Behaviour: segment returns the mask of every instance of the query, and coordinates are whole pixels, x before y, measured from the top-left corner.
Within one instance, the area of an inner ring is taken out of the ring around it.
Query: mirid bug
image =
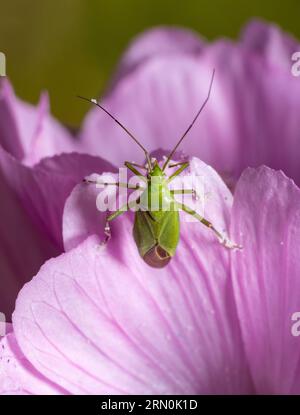
[[[194,217],[201,223],[210,229],[224,246],[231,249],[240,247],[232,242],[216,229],[212,223],[184,204],[177,202],[173,195],[178,194],[194,194],[194,189],[169,190],[169,184],[189,166],[189,162],[186,161],[170,165],[172,157],[195,123],[197,119],[208,102],[210,97],[215,74],[215,70],[213,72],[207,96],[192,122],[177,143],[165,160],[161,167],[156,159],[151,159],[149,153],[145,148],[123,124],[97,102],[98,100],[79,97],[96,105],[114,120],[136,143],[144,152],[147,162],[145,166],[140,165],[126,161],[124,164],[128,169],[143,180],[144,186],[140,187],[118,182],[109,184],[119,186],[125,186],[129,189],[136,190],[140,188],[142,192],[139,198],[141,209],[135,212],[135,216],[133,230],[133,236],[140,255],[147,264],[155,268],[164,268],[175,254],[179,239],[179,235],[180,223],[178,210],[181,210]],[[114,212],[107,217],[106,225],[104,230],[105,236],[104,244],[111,238],[110,222],[118,217],[131,208],[130,203]],[[166,169],[171,167],[178,167],[179,168],[168,177],[166,173]],[[165,200],[171,208],[166,211],[162,207]],[[159,200],[159,205],[154,208],[150,201]],[[97,181],[86,180],[86,183],[97,184]],[[145,170],[144,174],[139,170]]]

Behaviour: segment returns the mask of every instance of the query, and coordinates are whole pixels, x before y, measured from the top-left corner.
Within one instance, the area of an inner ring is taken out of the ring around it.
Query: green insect
[[[239,248],[239,246],[233,243],[214,227],[212,223],[184,204],[176,201],[173,195],[180,194],[188,194],[195,195],[195,191],[191,189],[170,190],[169,185],[173,179],[182,173],[189,165],[189,161],[171,164],[171,159],[181,143],[191,129],[210,98],[215,72],[213,72],[207,97],[192,122],[182,136],[161,167],[156,159],[151,159],[149,153],[137,139],[111,114],[95,100],[78,97],[93,103],[107,113],[136,143],[141,148],[145,154],[147,162],[145,166],[125,161],[124,165],[133,173],[140,178],[144,185],[131,186],[126,183],[104,183],[107,185],[114,185],[120,187],[126,187],[133,190],[141,190],[141,194],[138,198],[140,209],[135,212],[135,217],[133,231],[134,239],[140,255],[147,264],[155,268],[164,268],[175,254],[179,239],[179,231],[180,227],[179,210],[181,210],[192,216],[204,225],[212,230],[220,242],[227,248]],[[136,201],[133,203],[128,203],[107,217],[105,229],[105,244],[111,237],[110,222],[124,213],[135,205]],[[166,173],[166,169],[178,167],[179,168],[168,177]],[[97,184],[97,181],[85,180],[85,182],[92,184]],[[160,202],[153,207],[153,200]],[[168,211],[163,208],[165,205],[169,206]],[[144,169],[145,173],[140,172]]]

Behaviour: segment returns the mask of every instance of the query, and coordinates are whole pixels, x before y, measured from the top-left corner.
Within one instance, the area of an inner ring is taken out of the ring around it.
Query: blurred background
[[[96,96],[103,91],[123,50],[134,36],[151,26],[164,24],[184,26],[193,29],[209,40],[224,36],[236,39],[243,25],[251,18],[258,17],[277,23],[284,29],[300,39],[300,0],[294,0],[204,0],[75,0],[14,0],[6,1],[0,0],[0,50],[6,54],[7,62],[7,73],[20,97],[31,102],[37,102],[41,89],[47,89],[50,95],[52,112],[61,120],[71,126],[78,126],[84,114],[88,109],[86,105],[80,105],[74,96],[78,93],[89,96]]]

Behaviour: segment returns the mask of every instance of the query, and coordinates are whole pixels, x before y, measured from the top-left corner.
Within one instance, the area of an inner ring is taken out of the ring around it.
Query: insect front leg
[[[189,162],[184,162],[176,164],[179,165],[181,164],[181,167],[177,170],[169,177],[168,176],[167,183],[169,183],[176,177],[182,173],[185,169],[189,167]]]
[[[144,170],[148,170],[146,169],[148,168],[140,164],[133,162],[124,162],[132,166],[137,167],[140,169]]]
[[[174,164],[170,164],[169,163],[168,168],[173,168],[179,166],[185,165],[186,164],[190,162],[187,161],[181,161],[183,162],[178,162]]]
[[[185,212],[190,215],[194,217],[198,220],[204,225],[210,229],[211,229],[218,239],[220,243],[229,249],[242,249],[242,246],[236,244],[215,228],[212,223],[205,218],[200,215],[194,210],[185,205],[180,203],[176,203],[177,207]]]
[[[127,188],[131,190],[136,190],[141,189],[143,188],[139,185],[131,185],[127,183],[117,182],[110,182],[112,183],[105,182],[101,182],[96,180],[84,179],[83,182],[87,184],[101,185],[110,186],[115,186],[120,187]]]
[[[135,165],[136,164],[126,161],[125,161],[124,165],[137,176],[141,178],[144,182],[147,182],[147,178],[139,171],[134,167]]]

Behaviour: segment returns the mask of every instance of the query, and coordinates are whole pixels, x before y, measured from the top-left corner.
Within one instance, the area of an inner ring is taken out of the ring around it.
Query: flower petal
[[[38,230],[31,221],[13,192],[7,185],[0,173],[0,192],[1,196],[0,211],[0,278],[1,282],[0,299],[0,311],[6,315],[6,319],[9,321],[15,306],[15,301],[18,293],[21,288],[38,270],[45,260],[59,253],[56,247],[45,237],[44,233]]]
[[[299,278],[300,264],[298,249],[300,242],[300,190],[282,173],[263,167],[257,170],[249,169],[245,172],[237,185],[232,213],[232,233],[235,238],[239,238],[244,247],[243,251],[234,256],[232,265],[235,297],[247,356],[257,393],[300,393],[300,378],[297,374],[299,370],[300,354],[299,340],[291,335],[292,315],[300,310],[300,300],[299,296],[300,284]]]
[[[42,95],[37,108],[23,102],[16,97],[12,88],[8,80],[3,79],[0,85],[0,114],[1,126],[0,145],[17,159],[28,165],[33,165],[43,158],[64,152],[74,150],[76,145],[75,141],[67,130],[58,123],[49,113],[49,102],[47,94]]]
[[[34,224],[48,236],[58,247],[62,248],[62,234],[61,223],[64,204],[73,187],[87,175],[95,171],[103,172],[109,169],[114,170],[113,166],[100,158],[72,153],[45,159],[43,161],[32,168],[24,166],[0,148],[0,167],[10,188],[12,189],[20,200],[26,212]],[[56,195],[51,200],[51,204],[49,200],[50,195]]]
[[[177,253],[168,266],[160,271],[147,266],[139,256],[132,237],[132,219],[126,214],[113,223],[113,237],[107,247],[99,247],[99,239],[93,236],[71,251],[46,263],[35,278],[23,288],[19,296],[13,320],[18,343],[28,360],[46,377],[72,393],[106,393],[111,394],[126,393],[239,393],[251,390],[237,323],[229,280],[229,253],[210,235],[210,231],[201,226],[181,221],[181,238]],[[208,203],[212,210],[207,212],[214,216],[218,213],[226,223],[229,216],[231,197],[229,192],[213,170],[195,160],[194,164],[206,175],[207,185],[214,193]]]
[[[203,42],[199,35],[190,30],[181,28],[163,26],[147,30],[133,40],[124,54],[120,61],[118,69],[114,79],[115,82],[135,69],[141,64],[158,55],[181,54],[197,54],[203,49]]]
[[[0,394],[14,395],[19,394],[38,394],[42,395],[49,394],[60,394],[65,393],[58,385],[54,385],[38,373],[26,359],[19,348],[13,333],[10,333],[0,341]]]
[[[271,64],[275,66],[280,66],[284,69],[291,71],[291,60],[292,54],[300,49],[300,44],[290,35],[282,31],[278,26],[267,24],[263,21],[259,20],[254,20],[246,26],[242,35],[242,45],[251,51],[259,54],[267,60],[268,64]]]
[[[97,197],[102,191],[95,185],[84,183],[79,183],[72,191],[65,204],[63,218],[63,235],[65,251],[75,248],[89,236],[96,234],[100,236],[104,235],[104,230],[106,219],[106,213],[98,211],[96,204]],[[99,182],[117,182],[117,175],[110,173],[103,173],[103,175],[93,174],[88,177],[89,180],[93,180]],[[106,194],[116,195],[116,188],[110,186],[106,188]]]

